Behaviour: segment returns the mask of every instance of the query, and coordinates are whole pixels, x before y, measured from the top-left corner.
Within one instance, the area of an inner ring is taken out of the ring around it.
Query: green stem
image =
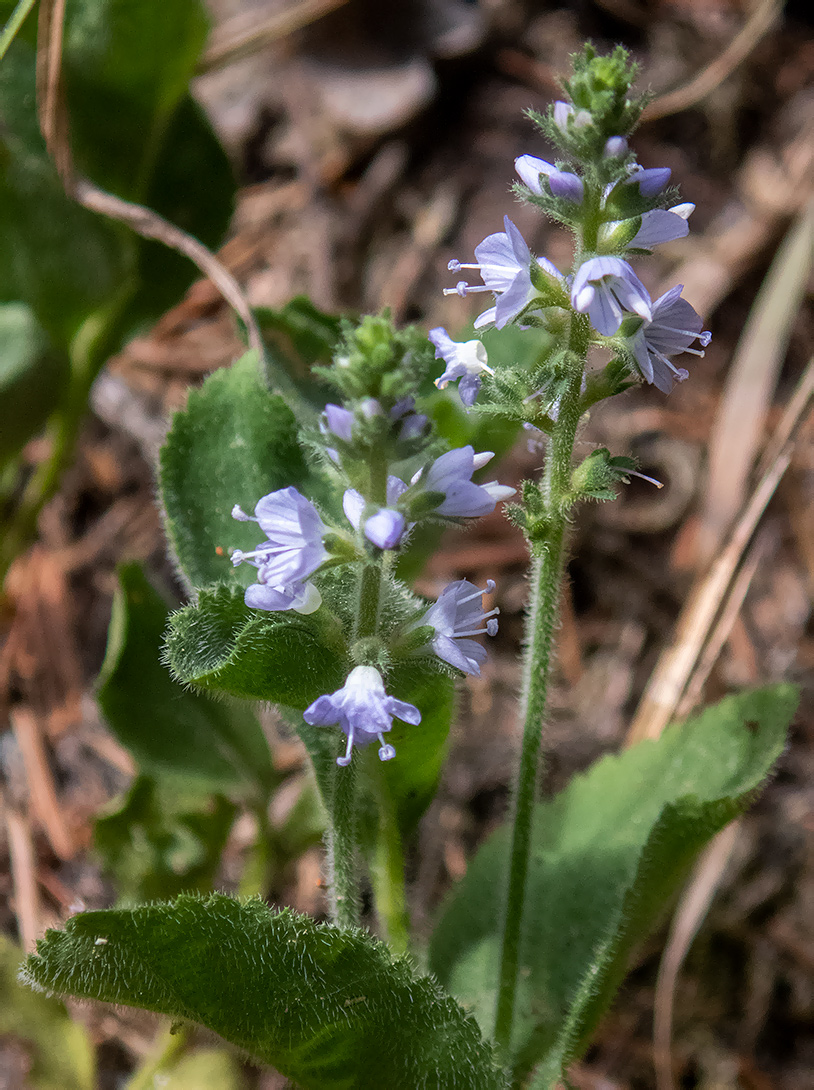
[[[34,6],[35,0],[20,0],[0,34],[0,61],[4,57],[11,43],[16,36],[27,16]]]
[[[151,1090],[160,1083],[156,1076],[167,1075],[167,1069],[172,1066],[182,1051],[186,1048],[190,1038],[190,1029],[183,1026],[176,1030],[166,1030],[158,1039],[155,1052],[145,1060],[132,1076],[125,1090]]]
[[[358,927],[360,923],[360,902],[357,878],[357,816],[355,804],[356,763],[352,761],[347,767],[335,769],[331,821],[327,834],[328,855],[330,868],[329,881],[331,918],[336,925],[342,927]]]
[[[375,791],[379,820],[379,834],[371,869],[371,876],[377,913],[382,925],[385,937],[393,951],[399,955],[408,952],[410,931],[405,888],[403,849],[396,808],[386,782],[382,764],[372,756],[368,765]]]
[[[273,829],[268,817],[268,805],[264,802],[256,805],[253,809],[257,823],[257,836],[248,853],[246,863],[238,885],[238,894],[242,897],[260,896],[264,898],[267,894],[278,866],[279,854]]]
[[[580,393],[588,335],[587,321],[576,314],[572,319],[570,347],[574,360],[571,381],[561,400],[559,414],[550,440],[541,492],[546,515],[545,530],[530,541],[532,555],[531,592],[526,631],[526,653],[523,668],[520,712],[523,728],[520,759],[514,795],[514,815],[498,987],[495,1033],[496,1042],[508,1054],[514,1019],[524,905],[541,745],[554,633],[557,623],[561,583],[566,551],[567,512],[563,502],[570,490],[573,449],[580,415]]]

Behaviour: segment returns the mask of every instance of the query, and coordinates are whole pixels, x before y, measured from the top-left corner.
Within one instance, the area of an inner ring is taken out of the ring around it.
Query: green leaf
[[[207,35],[208,21],[199,0],[102,0],[72,0],[66,22],[63,49],[63,69],[74,158],[79,171],[126,200],[145,201],[158,157],[177,107],[185,97]]]
[[[122,567],[110,625],[107,650],[98,695],[99,703],[114,734],[147,774],[162,781],[172,780],[177,791],[214,791],[258,799],[266,798],[275,781],[268,745],[258,722],[248,706],[216,701],[204,694],[189,691],[176,684],[159,658],[170,610],[163,598],[152,588],[137,564]]]
[[[25,1087],[29,1090],[92,1090],[96,1086],[94,1049],[83,1025],[73,1021],[61,1002],[56,999],[33,993],[19,984],[17,978],[18,969],[23,957],[22,952],[0,933],[0,1037],[5,1043],[16,1042],[23,1050],[26,1058]],[[1,1072],[6,1073],[5,1063]]]
[[[131,905],[148,900],[170,897],[182,892],[209,892],[212,888],[223,850],[236,814],[236,806],[221,795],[202,796],[200,791],[179,790],[177,782],[157,781],[138,775],[123,800],[118,800],[96,821],[94,835],[95,846],[115,882],[120,905]]]
[[[203,111],[189,94],[180,100],[166,127],[143,203],[215,251],[221,244],[233,213],[235,189],[234,175],[228,159]],[[135,274],[140,287],[122,323],[128,328],[137,328],[155,320],[180,298],[200,273],[189,259],[160,243],[139,239]]]
[[[114,225],[68,200],[38,132],[34,100],[35,56],[33,47],[19,39],[15,41],[0,66],[0,115],[4,119],[0,135],[0,300],[23,302],[31,307],[56,344],[66,347],[84,320],[124,288],[132,267],[135,243],[124,228]]]
[[[505,1082],[475,1024],[431,978],[417,976],[407,959],[394,959],[386,946],[365,932],[333,928],[286,910],[276,913],[259,900],[242,903],[217,894],[205,899],[182,895],[175,903],[87,913],[71,917],[63,932],[49,931],[24,966],[23,980],[51,991],[149,1009],[202,1024],[308,1089],[321,1090],[380,1090],[384,1087],[458,1088],[462,1090],[497,1090]]]
[[[263,537],[256,524],[238,522],[230,516],[235,503],[251,512],[261,496],[290,485],[302,487],[309,474],[297,438],[295,416],[280,397],[269,392],[261,380],[256,355],[250,351],[231,367],[211,374],[200,390],[191,391],[186,409],[176,414],[161,455],[160,481],[168,535],[181,568],[192,586],[198,587],[221,581],[244,587],[252,580],[253,570],[249,564],[234,569],[229,559],[229,549],[253,550]]]
[[[187,93],[208,25],[200,0],[75,0],[66,10],[63,63],[73,154],[78,172],[121,197],[147,204],[210,246],[219,244],[231,213],[234,189],[228,162],[204,116]],[[4,122],[0,136],[0,299],[20,300],[30,305],[57,345],[66,349],[84,322],[97,311],[110,311],[107,349],[111,353],[128,335],[169,308],[198,274],[192,263],[154,242],[143,241],[128,228],[83,209],[67,197],[39,134],[35,101],[34,19],[29,18],[0,67],[0,114]],[[14,6],[0,0],[0,17]]]
[[[538,1086],[554,1086],[564,1066],[581,1052],[623,976],[630,950],[647,932],[685,876],[696,854],[717,832],[746,807],[780,753],[799,697],[792,686],[780,686],[730,697],[685,725],[671,727],[659,740],[642,743],[617,756],[606,757],[536,811],[520,963],[522,967],[512,1051],[516,1070],[523,1075],[541,1059],[547,1075]],[[443,984],[474,1010],[486,1032],[493,1026],[500,927],[509,833],[503,827],[478,853],[446,908],[433,937],[429,964]]]
[[[222,852],[236,813],[236,806],[221,796],[202,797],[198,792],[184,795],[168,785],[140,776],[134,782],[118,809],[103,815],[96,823],[94,840],[110,874],[114,877],[120,904],[126,905],[173,896],[181,892],[207,892],[211,890]]]
[[[242,588],[220,586],[201,591],[197,603],[184,608],[171,617],[166,642],[167,660],[176,678],[183,683],[240,697],[285,705],[301,710],[322,694],[340,688],[350,668],[343,637],[337,624],[324,608],[308,616],[291,613],[273,613],[250,609],[244,604]]]
[[[398,699],[414,704],[422,714],[421,722],[414,726],[394,720],[393,729],[387,738],[397,749],[397,759],[388,763],[383,771],[383,778],[395,806],[403,836],[409,836],[434,797],[446,753],[448,735],[456,705],[454,680],[449,676],[415,666],[403,665],[393,669],[387,679],[388,692]]]
[[[25,443],[40,430],[57,404],[65,384],[68,367],[67,357],[53,349],[45,332],[30,309],[22,303],[0,304],[0,466],[19,452]]]
[[[322,410],[325,404],[325,390],[315,383],[311,372],[312,366],[329,364],[341,338],[341,317],[321,311],[305,295],[295,297],[279,309],[256,308],[254,313],[260,327],[266,351],[266,364],[268,384],[284,397],[301,422],[314,424],[316,413]]]

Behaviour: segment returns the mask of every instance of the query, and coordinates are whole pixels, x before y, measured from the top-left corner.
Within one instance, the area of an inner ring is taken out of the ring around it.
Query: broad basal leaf
[[[176,678],[184,683],[245,698],[285,705],[301,710],[322,694],[340,688],[350,668],[342,632],[324,608],[306,617],[292,612],[276,613],[250,609],[244,605],[242,588],[221,586],[201,591],[197,603],[186,607],[171,617],[166,645],[167,660]]]
[[[270,393],[260,377],[256,354],[249,352],[231,367],[211,374],[199,391],[191,391],[186,409],[176,414],[161,455],[160,481],[168,535],[181,567],[193,587],[224,581],[246,587],[255,572],[249,564],[234,569],[229,558],[230,547],[250,551],[264,538],[255,523],[240,523],[230,516],[235,503],[251,514],[260,497],[290,485],[301,487],[309,475],[298,440],[294,415],[279,396]]]
[[[107,721],[120,743],[133,755],[143,772],[160,780],[175,779],[179,790],[216,791],[259,799],[266,798],[275,780],[268,746],[257,719],[246,705],[215,700],[207,695],[190,691],[177,683],[160,660],[169,607],[148,582],[136,564],[122,568],[110,626],[107,653],[100,680],[98,698]]]
[[[565,1064],[581,1052],[622,977],[631,947],[643,937],[682,880],[699,849],[747,805],[782,750],[787,727],[796,709],[797,693],[791,686],[780,686],[728,698],[685,725],[672,727],[657,741],[644,742],[618,756],[607,757],[573,781],[555,800],[537,807],[524,924],[518,1008],[512,1050],[517,1070],[522,1073],[542,1059],[544,1072],[535,1086],[554,1086]],[[508,830],[502,828],[478,853],[447,906],[432,940],[431,966],[441,980],[463,1003],[473,1006],[486,1033],[493,1029],[499,941],[509,843]]]
[[[183,896],[173,903],[74,915],[62,932],[49,931],[25,965],[22,977],[34,986],[60,993],[142,1007],[203,1025],[305,1087],[315,1090],[381,1090],[386,1087],[450,1090],[497,1090],[505,1082],[474,1022],[431,978],[417,976],[406,959],[393,959],[386,946],[365,932],[337,929],[287,911],[276,913],[259,900],[241,903],[219,894],[205,899]]]

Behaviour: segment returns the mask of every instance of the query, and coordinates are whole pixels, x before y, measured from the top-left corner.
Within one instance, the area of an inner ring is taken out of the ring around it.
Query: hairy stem
[[[554,633],[558,618],[561,582],[566,550],[567,513],[564,501],[569,492],[573,450],[580,413],[580,395],[587,340],[586,322],[576,314],[572,320],[570,347],[575,356],[570,384],[562,397],[557,421],[552,432],[541,489],[545,515],[544,529],[529,538],[532,555],[530,601],[526,624],[526,651],[524,660],[520,713],[523,731],[520,758],[514,794],[514,814],[498,986],[495,1037],[500,1047],[508,1053],[514,1020],[524,905],[543,728]]]
[[[399,955],[406,953],[409,947],[409,918],[406,901],[403,848],[395,805],[387,786],[381,762],[371,760],[370,765],[375,789],[379,821],[379,836],[371,868],[371,876],[377,913],[383,928],[384,936],[395,953]]]
[[[329,864],[329,895],[331,918],[336,925],[342,927],[358,927],[360,923],[360,899],[358,886],[357,837],[357,816],[355,804],[356,763],[352,762],[345,768],[336,767],[331,812],[331,821],[327,834],[327,841]]]

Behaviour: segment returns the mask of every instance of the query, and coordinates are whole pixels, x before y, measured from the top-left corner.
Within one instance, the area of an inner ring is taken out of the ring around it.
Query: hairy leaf
[[[394,959],[385,945],[363,932],[322,925],[286,910],[276,913],[260,900],[241,903],[219,894],[205,899],[182,895],[174,903],[80,914],[69,920],[63,932],[49,931],[25,965],[22,979],[45,990],[144,1008],[199,1023],[306,1087],[321,1090],[380,1090],[385,1087],[492,1090],[505,1082],[474,1022],[431,978],[417,976],[407,959]]]
[[[215,791],[265,799],[275,779],[268,746],[257,719],[246,705],[216,701],[207,695],[191,691],[177,684],[160,660],[164,632],[170,611],[162,597],[152,588],[137,564],[121,568],[119,590],[115,599],[98,696],[104,715],[120,743],[131,753],[145,773],[161,780],[174,779],[179,791]]]
[[[229,559],[229,549],[252,550],[264,537],[256,524],[235,521],[230,515],[236,503],[250,513],[261,496],[290,485],[300,487],[309,474],[297,438],[295,418],[281,397],[270,393],[260,378],[256,353],[249,352],[231,367],[211,374],[199,391],[191,391],[186,409],[176,414],[161,455],[160,481],[168,535],[182,569],[192,586],[198,587],[221,581],[244,587],[253,580],[254,570],[248,564],[234,569]]]
[[[197,603],[181,610],[170,618],[166,647],[168,664],[179,681],[201,688],[303,709],[320,695],[340,688],[350,668],[342,634],[325,609],[308,616],[288,612],[275,613],[249,609],[244,603],[242,588],[221,586],[201,591]]]
[[[779,686],[728,698],[685,725],[672,727],[657,741],[644,742],[618,756],[606,757],[536,811],[523,936],[518,1010],[512,1047],[515,1065],[522,1074],[541,1059],[545,1072],[538,1086],[554,1086],[564,1065],[580,1053],[622,978],[631,947],[644,936],[684,877],[698,850],[746,806],[779,755],[798,699],[792,686]],[[475,1011],[485,1032],[493,1026],[502,901],[508,852],[508,830],[503,828],[480,850],[449,902],[433,937],[430,964],[444,984]]]

